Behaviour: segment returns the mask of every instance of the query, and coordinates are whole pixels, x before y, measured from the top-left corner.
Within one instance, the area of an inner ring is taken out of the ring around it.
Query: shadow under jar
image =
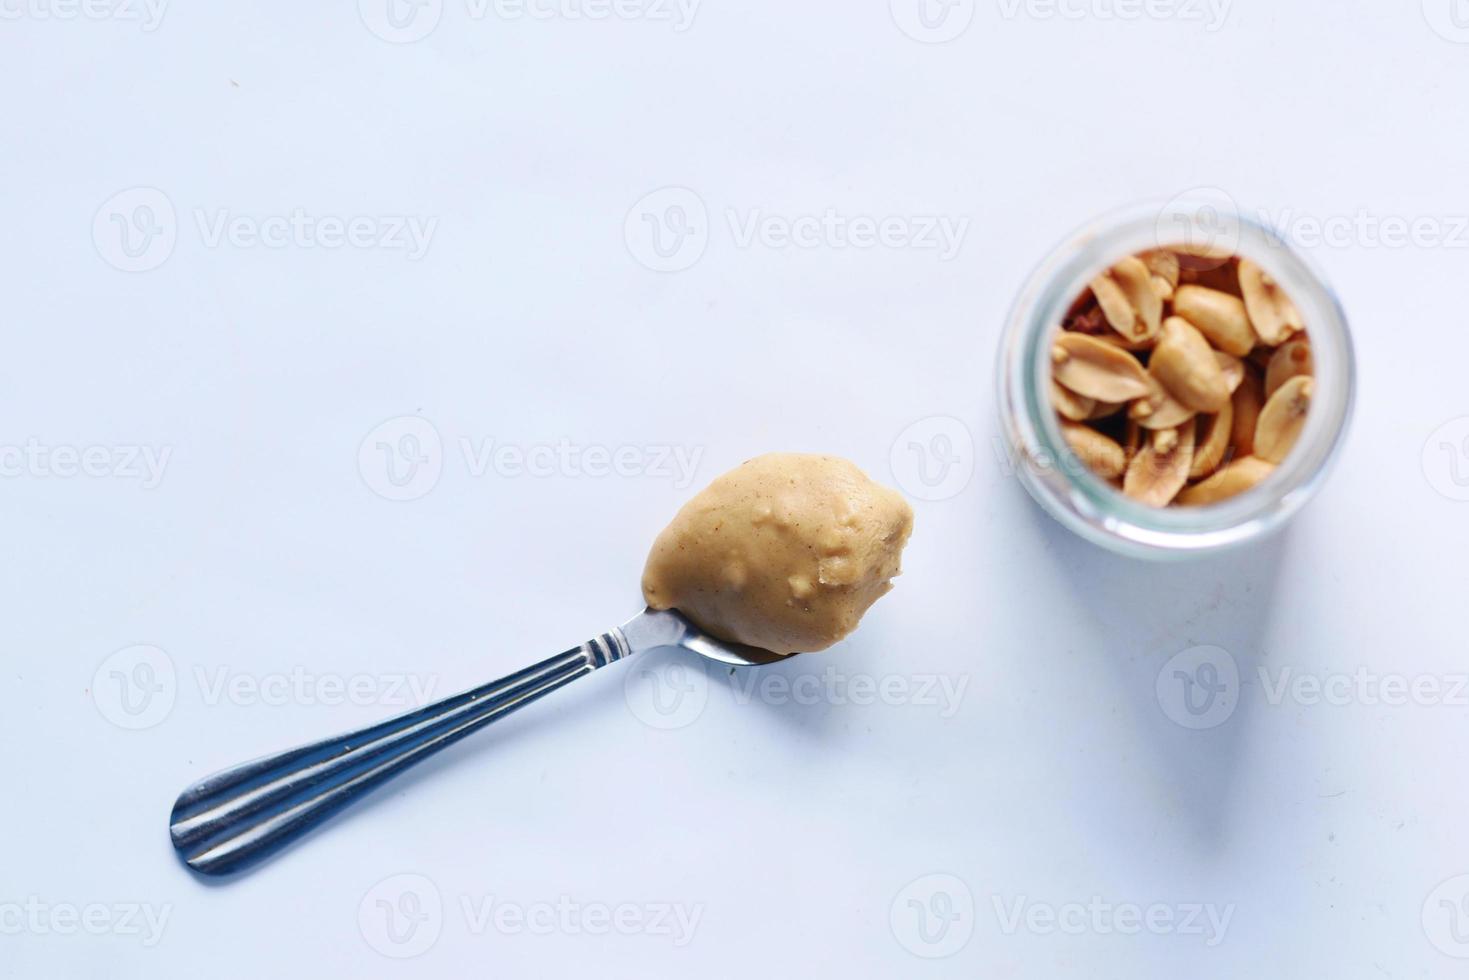
[[[1346,316],[1322,276],[1275,233],[1212,200],[1181,199],[1165,205],[1145,204],[1101,217],[1076,231],[1044,260],[1023,287],[1009,315],[999,353],[1000,415],[1017,475],[1035,500],[1060,523],[1092,542],[1124,555],[1161,560],[1209,555],[1264,537],[1283,526],[1317,491],[1345,437],[1354,399],[1356,366]],[[1087,293],[1091,281],[1124,258],[1157,249],[1195,251],[1201,248],[1249,259],[1274,278],[1299,311],[1310,339],[1315,379],[1311,407],[1294,448],[1264,481],[1235,497],[1205,506],[1153,507],[1130,498],[1091,471],[1066,443],[1051,395],[1052,342],[1077,298]]]

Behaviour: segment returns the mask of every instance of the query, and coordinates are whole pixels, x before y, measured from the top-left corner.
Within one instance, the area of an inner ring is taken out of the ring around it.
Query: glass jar
[[[1116,552],[1137,557],[1168,559],[1212,554],[1263,537],[1284,525],[1318,490],[1345,437],[1354,400],[1355,364],[1346,316],[1320,273],[1270,229],[1242,216],[1224,194],[1189,195],[1164,204],[1143,204],[1096,219],[1069,237],[1041,263],[1021,291],[1009,315],[998,358],[1001,423],[1017,476],[1036,500],[1052,517],[1083,537]],[[1269,477],[1244,494],[1207,506],[1154,508],[1132,500],[1090,471],[1066,445],[1050,398],[1051,340],[1073,302],[1087,290],[1090,280],[1124,257],[1151,249],[1172,247],[1233,253],[1250,259],[1275,278],[1299,310],[1312,343],[1316,382],[1311,408],[1296,446]]]

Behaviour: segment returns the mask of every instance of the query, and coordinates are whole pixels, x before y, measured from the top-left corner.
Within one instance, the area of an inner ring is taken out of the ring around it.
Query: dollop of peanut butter
[[[891,579],[901,572],[901,553],[912,531],[913,510],[899,494],[876,483],[848,460],[822,455],[768,454],[751,460],[721,476],[687,503],[654,543],[641,582],[646,603],[654,609],[675,608],[712,635],[786,655],[825,649],[852,632],[870,606],[891,588]]]

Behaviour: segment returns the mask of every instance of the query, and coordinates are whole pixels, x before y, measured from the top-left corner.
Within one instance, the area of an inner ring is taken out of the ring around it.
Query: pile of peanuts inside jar
[[[1073,303],[1051,344],[1051,396],[1067,445],[1090,470],[1134,500],[1155,507],[1208,505],[1238,495],[1263,481],[1290,452],[1302,431],[1314,391],[1314,368],[1309,338],[1297,308],[1270,275],[1246,257],[1160,248],[1124,258],[1095,278]]]

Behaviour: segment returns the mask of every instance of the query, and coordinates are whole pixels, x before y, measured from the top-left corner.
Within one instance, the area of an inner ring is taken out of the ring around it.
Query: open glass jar
[[[1152,558],[1183,558],[1213,553],[1260,538],[1281,527],[1318,489],[1344,439],[1354,401],[1355,373],[1353,350],[1345,314],[1321,275],[1273,231],[1240,215],[1233,202],[1219,195],[1182,197],[1166,204],[1140,205],[1096,219],[1073,234],[1045,259],[1022,289],[1009,315],[999,354],[1000,419],[1019,478],[1039,504],[1057,520],[1086,539],[1123,554]],[[1050,392],[1052,342],[1072,304],[1094,278],[1125,257],[1157,248],[1239,255],[1259,265],[1296,304],[1309,334],[1315,366],[1315,394],[1298,442],[1267,479],[1238,496],[1205,506],[1156,508],[1133,500],[1092,472],[1067,446]]]

